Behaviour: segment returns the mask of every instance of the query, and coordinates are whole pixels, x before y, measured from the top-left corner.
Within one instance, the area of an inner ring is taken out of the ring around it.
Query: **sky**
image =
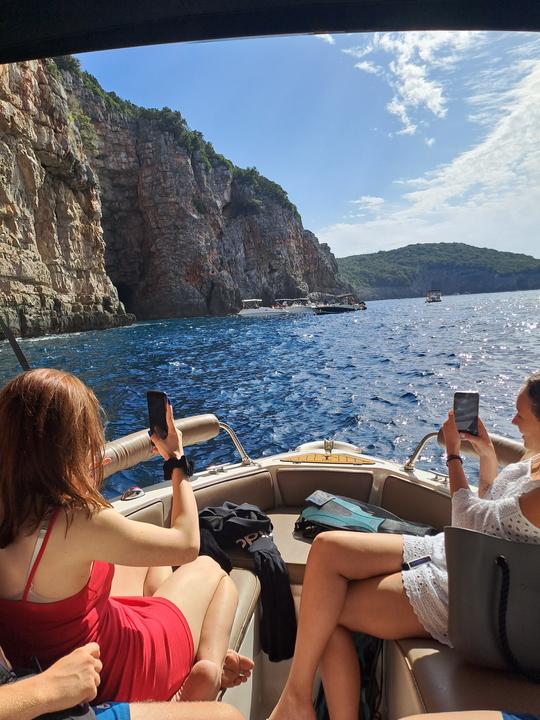
[[[95,75],[104,88],[144,107],[170,107],[181,112],[191,128],[201,131],[219,152],[241,167],[256,167],[262,174],[281,185],[299,210],[304,226],[328,244],[337,257],[387,250],[418,242],[459,242],[540,257],[540,34],[524,33],[435,31],[293,36],[163,45],[77,55],[84,69]]]

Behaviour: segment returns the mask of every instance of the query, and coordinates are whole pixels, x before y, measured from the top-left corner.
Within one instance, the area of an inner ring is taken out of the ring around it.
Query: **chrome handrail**
[[[430,432],[423,437],[418,444],[413,452],[406,461],[403,467],[404,470],[408,472],[413,471],[415,466],[415,462],[427,443],[432,439],[438,437],[438,432]]]
[[[232,427],[227,424],[220,421],[219,424],[220,429],[224,430],[230,437],[237,450],[240,455],[242,465],[249,465],[253,464],[252,460],[248,456],[239,439]]]

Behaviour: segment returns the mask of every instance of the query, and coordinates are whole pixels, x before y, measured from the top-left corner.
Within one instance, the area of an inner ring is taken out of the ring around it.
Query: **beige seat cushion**
[[[455,651],[432,640],[424,639],[409,639],[388,643],[386,688],[389,694],[389,720],[411,713],[488,709],[540,714],[540,687],[517,675],[470,665],[463,661]]]
[[[253,573],[248,570],[237,568],[233,568],[231,574],[231,578],[234,582],[238,592],[238,605],[231,633],[230,642],[230,647],[235,650],[239,649],[251,619],[254,613],[260,594],[260,584],[258,579]]]

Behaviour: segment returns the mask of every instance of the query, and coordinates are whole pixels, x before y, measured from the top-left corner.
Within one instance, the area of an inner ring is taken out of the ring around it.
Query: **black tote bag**
[[[540,544],[514,542],[464,528],[448,527],[444,530],[449,584],[449,638],[455,650],[470,662],[484,666],[518,672],[535,682],[540,682]]]

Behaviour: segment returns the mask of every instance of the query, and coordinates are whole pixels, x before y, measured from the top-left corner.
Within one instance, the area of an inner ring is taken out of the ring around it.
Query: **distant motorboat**
[[[284,307],[292,314],[315,313],[315,305],[310,302],[308,298],[280,298],[276,299],[274,307]]]
[[[285,307],[268,307],[262,304],[262,298],[251,298],[248,300],[242,300],[242,308],[238,314],[242,317],[268,317],[276,315],[289,315],[289,308]]]
[[[426,296],[426,300],[425,301],[426,303],[441,302],[442,298],[441,291],[429,291]]]
[[[325,314],[336,314],[368,309],[364,301],[357,302],[353,294],[346,294],[344,295],[336,296],[336,302],[316,306],[315,311],[318,315]]]

